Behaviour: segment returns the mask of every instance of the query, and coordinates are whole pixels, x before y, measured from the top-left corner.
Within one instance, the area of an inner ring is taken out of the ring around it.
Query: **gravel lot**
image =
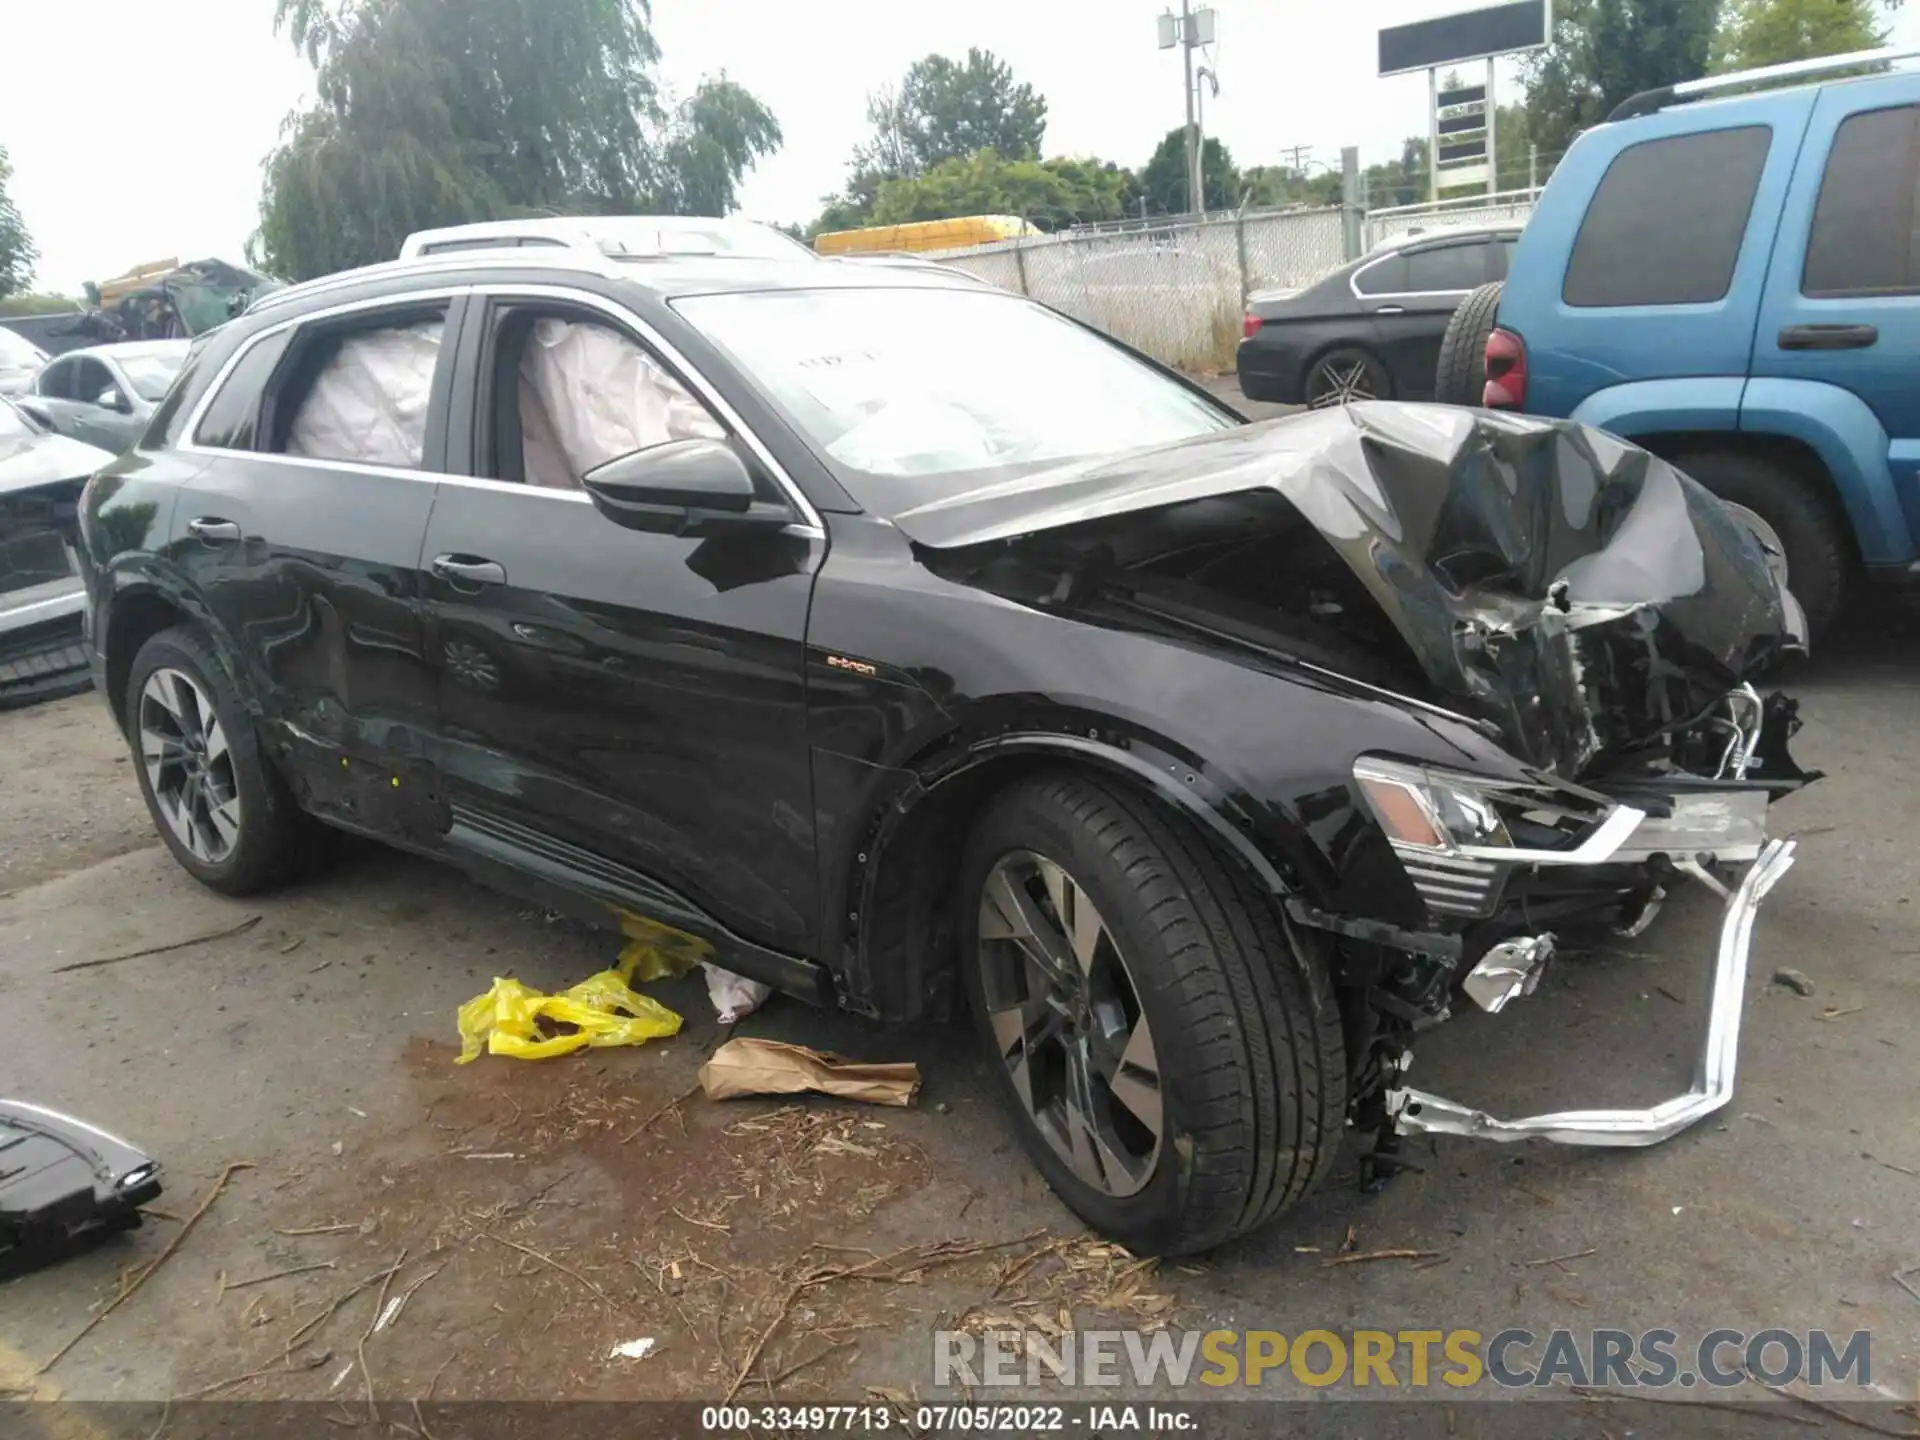
[[[1829,653],[1790,678],[1808,719],[1797,757],[1829,778],[1778,809],[1776,825],[1804,836],[1800,861],[1762,910],[1750,983],[1739,1095],[1719,1118],[1654,1151],[1610,1153],[1445,1142],[1415,1151],[1427,1169],[1363,1197],[1349,1156],[1332,1185],[1274,1230],[1201,1263],[1128,1278],[1124,1257],[1085,1237],[1015,1148],[960,1026],[891,1031],[777,1000],[740,1029],[872,1059],[917,1058],[927,1082],[912,1110],[686,1100],[697,1066],[720,1038],[698,977],[651,988],[688,1022],[675,1039],[536,1065],[490,1058],[456,1069],[455,1008],[504,973],[557,990],[610,963],[619,941],[549,921],[436,866],[369,848],[305,887],[241,903],[198,889],[152,836],[121,741],[93,696],[0,716],[0,1014],[0,1092],[71,1110],[141,1142],[166,1164],[165,1219],[88,1255],[0,1287],[0,1390],[34,1385],[31,1372],[112,1295],[127,1268],[155,1258],[228,1165],[247,1161],[178,1252],[39,1382],[42,1394],[157,1401],[295,1358],[226,1392],[245,1398],[362,1397],[355,1341],[373,1315],[369,1291],[287,1350],[290,1335],[353,1284],[405,1258],[389,1289],[421,1288],[364,1353],[380,1395],[450,1398],[719,1396],[773,1325],[753,1373],[777,1378],[780,1398],[859,1398],[862,1387],[928,1388],[930,1330],[966,1314],[1211,1327],[1607,1327],[1872,1330],[1876,1380],[1911,1401],[1920,1367],[1920,1306],[1891,1276],[1920,1261],[1919,927],[1913,917],[1920,858],[1904,823],[1920,806],[1907,736],[1920,694],[1920,608],[1863,605]],[[1463,1016],[1418,1047],[1421,1085],[1503,1110],[1651,1098],[1683,1085],[1698,1036],[1714,909],[1695,895],[1621,950],[1557,965],[1539,995],[1498,1017]],[[962,1239],[999,1250],[916,1250],[881,1283],[825,1282],[784,1303],[807,1268]],[[227,938],[67,974],[57,967],[230,928],[253,915],[259,923]],[[1325,1266],[1349,1235],[1359,1247],[1435,1251],[1434,1262]],[[1604,1408],[1571,1406],[1560,1434],[1609,1434]],[[610,1345],[643,1335],[660,1342],[646,1362],[607,1360]],[[1782,964],[1813,977],[1808,998],[1767,983]],[[1009,1262],[1061,1241],[1003,1289]]]

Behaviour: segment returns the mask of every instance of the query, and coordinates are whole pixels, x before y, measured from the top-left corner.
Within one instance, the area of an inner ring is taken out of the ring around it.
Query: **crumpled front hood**
[[[84,480],[113,461],[114,456],[99,448],[56,434],[38,433],[16,439],[0,439],[0,493],[40,486],[61,481]]]
[[[1253,425],[1169,446],[1067,467],[958,495],[894,517],[908,539],[936,550],[971,546],[1100,518],[1259,488],[1277,490],[1326,538],[1398,630],[1435,686],[1470,712],[1497,724],[1517,755],[1570,776],[1587,769],[1598,755],[1639,745],[1694,721],[1779,651],[1805,644],[1800,608],[1776,581],[1760,543],[1702,488],[1650,453],[1581,424],[1452,407],[1376,402]]]

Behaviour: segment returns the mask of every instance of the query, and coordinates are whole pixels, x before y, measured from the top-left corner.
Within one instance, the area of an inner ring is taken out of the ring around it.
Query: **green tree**
[[[1557,6],[1551,47],[1522,63],[1530,137],[1543,155],[1557,158],[1582,130],[1603,120],[1616,105],[1635,93],[1704,76],[1708,67],[1719,0],[1562,0]]]
[[[1424,203],[1428,198],[1428,140],[1424,135],[1405,138],[1399,159],[1368,166],[1364,178],[1364,191],[1368,208],[1379,209]]]
[[[1015,83],[1009,66],[989,52],[970,48],[964,64],[934,53],[912,64],[899,86],[886,85],[868,94],[866,110],[870,134],[852,153],[847,182],[840,193],[822,198],[823,212],[810,228],[810,233],[857,228],[874,223],[881,192],[886,182],[914,179],[946,161],[966,160],[984,149],[1011,161],[1038,157],[1045,129],[1046,102],[1029,84]]]
[[[5,146],[0,146],[0,297],[26,291],[33,278],[38,252],[19,212],[8,192],[13,170]]]
[[[1186,152],[1186,128],[1177,127],[1168,132],[1139,174],[1139,192],[1146,200],[1149,212],[1161,214],[1185,214],[1191,209]],[[1238,208],[1241,196],[1241,179],[1228,151],[1216,138],[1205,138],[1201,163],[1204,202],[1208,211]]]
[[[1879,24],[1879,10],[1871,0],[1730,0],[1715,37],[1713,69],[1723,73],[1874,48],[1884,43],[1887,31]]]
[[[1129,177],[1118,166],[1092,158],[1006,159],[996,151],[983,149],[968,157],[945,160],[917,176],[883,181],[871,217],[872,224],[885,225],[989,214],[1018,215],[1051,232],[1074,224],[1120,218]]]
[[[724,76],[703,84],[679,106],[664,105],[651,73],[658,57],[643,0],[276,0],[275,20],[315,67],[316,103],[289,116],[265,168],[257,253],[266,269],[296,279],[393,256],[404,236],[415,229],[522,214],[719,211],[731,206],[741,174],[780,142],[779,127],[764,106]]]
[[[910,160],[922,172],[950,159],[969,157],[982,150],[991,150],[1009,160],[1039,156],[1046,125],[1047,102],[1028,83],[1015,83],[1010,66],[990,52],[971,47],[963,64],[934,53],[911,65],[896,98],[899,124]]]

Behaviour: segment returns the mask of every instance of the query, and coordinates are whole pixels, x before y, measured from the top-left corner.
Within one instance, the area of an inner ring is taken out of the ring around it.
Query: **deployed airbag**
[[[534,322],[523,349],[520,364],[520,413],[526,481],[551,488],[577,488],[583,475],[608,460],[670,441],[693,438],[725,439],[725,431],[700,402],[640,346],[607,326],[546,318]]]
[[[1261,488],[1279,491],[1325,538],[1403,637],[1431,681],[1470,712],[1496,723],[1517,755],[1567,775],[1578,774],[1602,754],[1644,744],[1689,724],[1784,649],[1804,646],[1804,622],[1757,539],[1704,489],[1649,452],[1576,423],[1451,407],[1375,402],[1281,419],[1170,445],[1021,476],[903,512],[894,522],[913,541],[938,550],[983,544],[1106,517]]]
[[[427,414],[443,327],[438,320],[409,326],[380,329],[351,335],[341,340],[302,401],[289,430],[286,453],[297,456],[416,469],[422,462]]]

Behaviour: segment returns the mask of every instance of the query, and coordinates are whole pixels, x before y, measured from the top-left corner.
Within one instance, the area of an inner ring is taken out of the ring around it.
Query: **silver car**
[[[144,432],[153,411],[181,369],[192,342],[184,339],[117,343],[69,351],[43,366],[29,390],[17,397],[21,407],[57,432],[119,455],[132,448]]]

